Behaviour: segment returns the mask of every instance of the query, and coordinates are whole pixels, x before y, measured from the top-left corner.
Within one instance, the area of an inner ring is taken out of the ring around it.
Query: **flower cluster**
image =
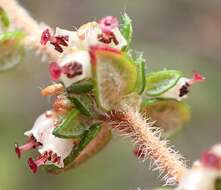
[[[52,133],[55,127],[55,121],[56,119],[54,114],[53,111],[46,111],[46,112],[39,116],[35,122],[33,128],[29,131],[25,132],[25,134],[28,138],[26,139],[28,139],[27,143],[19,147],[16,143],[15,148],[15,150],[18,157],[20,158],[22,153],[29,150],[34,148],[38,148],[40,155],[34,160],[31,158],[28,159],[28,163],[30,167],[34,174],[36,172],[38,167],[45,164],[52,164],[52,163],[59,167],[64,167],[64,165],[63,161],[70,153],[73,148],[74,144],[73,140],[69,140],[55,137]]]
[[[40,43],[44,46],[48,45],[53,46],[55,50],[61,53],[61,58],[56,62],[50,63],[49,68],[50,74],[53,80],[61,81],[66,88],[79,81],[87,80],[92,78],[92,71],[89,50],[91,46],[102,45],[114,48],[119,50],[128,44],[119,30],[118,25],[118,21],[116,17],[109,16],[102,19],[98,22],[91,22],[82,26],[76,31],[69,31],[57,28],[54,36],[47,27],[42,33],[41,39]],[[64,120],[64,112],[61,111],[63,105],[65,111],[68,107],[64,105],[66,101],[57,101],[61,98],[62,90],[54,104],[53,110],[47,111],[38,117],[33,127],[30,131],[24,132],[27,137],[27,143],[21,146],[17,144],[15,146],[15,152],[20,159],[22,153],[34,148],[38,149],[40,154],[36,159],[28,158],[28,164],[33,172],[34,173],[36,172],[38,167],[42,165],[50,165],[52,164],[60,168],[64,168],[64,159],[68,157],[74,148],[76,148],[76,141],[71,138],[60,138],[52,133],[57,126],[58,120]],[[69,102],[65,105],[72,107]]]
[[[38,117],[34,124],[33,129],[24,133],[27,137],[27,143],[21,146],[15,144],[15,152],[20,159],[22,153],[34,148],[38,150],[39,154],[36,159],[29,158],[27,162],[34,174],[37,171],[38,167],[43,166],[50,172],[58,173],[74,166],[103,147],[110,140],[110,130],[105,123],[109,123],[107,115],[114,112],[117,113],[121,112],[125,107],[132,106],[136,107],[141,113],[149,115],[153,120],[157,120],[157,125],[167,130],[172,129],[184,124],[188,119],[189,112],[185,104],[181,100],[186,97],[191,85],[204,79],[199,73],[194,73],[193,78],[186,78],[180,71],[172,70],[166,70],[148,73],[145,69],[145,60],[141,54],[135,56],[133,51],[130,46],[132,35],[132,25],[131,20],[125,13],[122,18],[123,22],[121,25],[116,17],[108,16],[97,22],[93,21],[85,24],[75,31],[70,31],[57,28],[54,34],[49,28],[44,29],[41,36],[40,43],[43,47],[50,48],[59,54],[59,58],[49,64],[49,70],[51,77],[56,83],[42,90],[42,96],[56,96],[51,110],[44,113]],[[145,152],[145,156],[147,155],[145,146],[134,151],[138,157],[142,157]],[[172,156],[176,158],[175,154],[169,151],[166,156]],[[184,165],[180,162],[179,165],[181,169]],[[176,170],[171,169],[171,175]],[[119,118],[116,113],[116,117],[112,120]],[[173,179],[179,179],[175,175]],[[150,136],[153,135],[149,129]],[[153,146],[158,146],[155,142]],[[162,169],[164,163],[161,163]],[[168,147],[164,147],[165,151]],[[165,117],[163,120],[161,116]]]

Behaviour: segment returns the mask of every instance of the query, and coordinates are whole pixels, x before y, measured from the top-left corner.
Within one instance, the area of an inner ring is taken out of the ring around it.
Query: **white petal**
[[[116,28],[114,29],[113,30],[114,35],[115,34],[117,41],[118,39],[119,44],[117,45],[111,44],[114,46],[112,47],[120,50],[127,45],[127,41],[126,40],[121,33],[119,29],[120,28]]]
[[[32,129],[24,133],[27,136],[31,136],[33,135],[38,142],[42,143],[44,138],[44,134],[47,132],[48,128],[53,128],[54,124],[53,125],[54,119],[53,117],[46,117],[46,112],[42,114],[36,119],[36,120],[34,124]]]
[[[109,44],[104,44],[104,43],[99,41],[97,37],[100,34],[102,34],[102,31],[98,23],[97,26],[90,27],[90,25],[88,25],[88,30],[85,29],[86,33],[85,34],[85,39],[83,40],[81,40],[81,45],[77,48],[83,49],[87,49],[91,46],[98,45],[104,45],[121,50],[122,48],[123,47],[127,45],[127,42],[121,33],[119,29],[120,28],[114,28],[112,31],[114,34],[119,43],[118,45],[115,45],[114,42],[112,42]]]
[[[221,157],[221,144],[217,144],[213,146],[211,150],[214,154],[220,157]]]
[[[72,78],[67,78],[67,76],[63,74],[61,75],[60,79],[64,84],[67,87],[74,83],[84,79],[91,78],[92,76],[92,72],[90,60],[90,56],[88,52],[86,51],[77,51],[71,54],[67,55],[64,57],[62,59],[59,63],[59,66],[62,67],[71,62],[75,62],[75,61],[83,65],[82,66],[83,71],[81,75],[78,75]]]
[[[197,167],[192,169],[187,172],[181,181],[177,190],[184,190],[182,189],[189,190],[215,190],[214,187],[215,182],[216,178],[220,177],[221,175],[221,174],[219,171],[210,169],[206,169],[201,167]]]
[[[170,98],[175,99],[179,101],[181,101],[183,99],[187,98],[187,95],[185,95],[181,97],[179,96],[181,87],[187,82],[190,80],[190,79],[182,77],[181,79],[180,77],[180,79],[175,86],[170,89],[161,95],[160,96],[160,97],[165,98]]]
[[[54,118],[53,116],[49,117],[45,116],[47,115],[46,112],[44,113],[38,117],[34,124],[33,128],[29,131],[25,132],[25,135],[29,136],[33,135],[36,139],[38,143],[39,142],[43,145],[37,150],[42,154],[46,151],[52,150],[51,151],[61,157],[61,159],[60,164],[54,164],[57,165],[59,167],[63,167],[64,165],[63,160],[69,155],[73,148],[73,141],[70,139],[65,139],[59,138],[53,135],[52,133],[54,129]],[[47,162],[46,164],[52,164],[51,162]]]
[[[59,156],[61,157],[61,162],[58,164],[54,164],[57,165],[59,167],[63,167],[64,165],[63,160],[70,154],[72,150],[74,145],[73,146],[73,141],[69,139],[64,139],[56,137],[52,134],[53,130],[53,128],[50,128],[47,134],[45,139],[44,140],[43,145],[39,150],[39,151],[42,155],[45,151],[51,150]],[[47,164],[51,164],[49,161]]]
[[[67,35],[69,37],[68,46],[66,47],[62,46],[63,50],[64,50],[63,54],[71,53],[73,49],[75,49],[79,46],[80,42],[80,40],[79,39],[76,31],[71,31],[62,29],[58,27],[56,27],[56,31],[55,35],[57,36],[58,35]]]

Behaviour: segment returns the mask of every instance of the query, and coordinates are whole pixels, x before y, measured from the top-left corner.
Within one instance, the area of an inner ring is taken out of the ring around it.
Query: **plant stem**
[[[25,45],[27,45],[47,56],[52,60],[57,60],[58,57],[55,51],[52,50],[46,46],[41,46],[40,42],[40,38],[42,30],[42,29],[38,23],[31,17],[29,13],[14,0],[0,0],[0,6],[6,11],[9,16],[12,23],[15,27],[23,31],[27,34],[27,37],[25,41]]]
[[[127,108],[126,111],[120,112],[122,113],[117,112],[113,112],[109,115],[107,117],[112,128],[116,129],[124,135],[131,137],[136,147],[139,147],[139,151],[141,151],[141,154],[144,161],[148,158],[152,161],[153,170],[159,170],[160,175],[165,174],[163,178],[166,182],[166,184],[171,184],[173,185],[180,181],[181,177],[183,176],[187,169],[184,163],[182,155],[180,155],[170,147],[167,146],[167,141],[160,139],[160,131],[157,127],[153,127],[153,123],[148,122],[148,120],[143,117],[139,112],[135,111],[131,108]]]

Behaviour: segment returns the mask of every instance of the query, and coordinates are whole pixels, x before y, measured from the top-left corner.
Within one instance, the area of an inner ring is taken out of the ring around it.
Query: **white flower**
[[[176,85],[158,97],[166,98],[170,98],[175,99],[179,101],[180,101],[185,98],[186,98],[189,91],[190,83],[188,83],[192,80],[191,79],[182,77],[183,78],[180,78]]]
[[[28,163],[30,167],[34,173],[36,172],[38,167],[45,164],[53,164],[60,168],[64,167],[64,163],[63,160],[70,154],[72,150],[74,145],[72,140],[70,139],[65,139],[59,138],[53,135],[52,133],[54,129],[54,125],[55,117],[52,111],[47,111],[41,115],[37,118],[32,129],[26,132],[25,133],[25,134],[29,139],[28,143],[20,147],[16,146],[16,152],[19,157],[21,153],[28,150],[32,148],[37,148],[40,153],[40,157],[39,155],[36,160],[29,158]]]
[[[215,187],[215,183],[217,179],[221,177],[221,172],[218,170],[205,168],[201,166],[199,166],[187,171],[176,190],[216,190]]]
[[[58,65],[61,69],[62,72],[61,73],[59,80],[63,82],[66,88],[67,87],[68,87],[74,83],[84,79],[91,78],[92,76],[92,70],[90,60],[90,56],[88,52],[86,51],[76,51],[71,54],[65,55],[58,64]]]

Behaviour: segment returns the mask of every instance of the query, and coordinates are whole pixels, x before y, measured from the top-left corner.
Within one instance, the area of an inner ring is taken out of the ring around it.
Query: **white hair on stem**
[[[144,118],[138,111],[133,111],[135,110],[131,108],[127,108],[119,113],[115,112],[111,112],[107,118],[109,126],[121,133],[124,136],[132,138],[133,143],[138,149],[142,153],[138,156],[144,163],[148,159],[150,159],[150,168],[154,171],[159,170],[159,177],[162,177],[162,180],[165,181],[165,185],[174,185],[178,183],[186,171],[186,168],[184,160],[182,156],[170,146],[168,146],[168,141],[160,139],[161,134],[161,130],[154,126],[154,122],[149,122],[149,119]]]

